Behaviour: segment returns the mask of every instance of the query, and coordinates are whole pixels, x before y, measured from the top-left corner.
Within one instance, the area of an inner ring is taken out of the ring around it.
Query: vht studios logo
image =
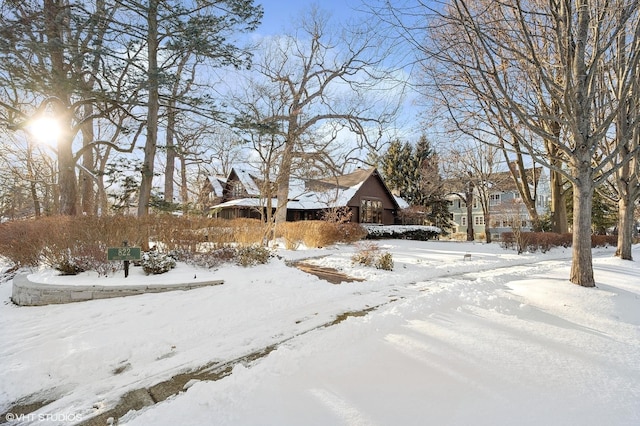
[[[58,422],[78,422],[82,420],[82,416],[80,414],[68,413],[37,414],[32,413],[28,414],[21,414],[7,413],[5,416],[5,420],[8,422],[18,421],[21,422],[33,422],[37,421]]]

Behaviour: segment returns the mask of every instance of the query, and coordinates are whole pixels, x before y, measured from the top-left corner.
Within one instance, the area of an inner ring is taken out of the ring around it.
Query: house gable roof
[[[490,183],[493,192],[518,192],[518,187],[510,171],[493,172],[488,179]],[[450,178],[445,181],[445,186],[450,193],[463,193],[469,181],[462,178]],[[534,168],[529,168],[525,169],[525,175],[529,186],[532,186],[537,183],[543,173],[543,169],[539,167]]]
[[[407,206],[406,202],[393,195],[384,182],[376,168],[360,169],[348,174],[320,179],[315,179],[302,181],[293,179],[290,185],[290,192],[287,209],[309,210],[323,209],[346,206],[353,202],[364,183],[374,178],[387,194],[393,205],[394,209],[403,208]],[[240,206],[253,207],[260,205],[250,198],[260,197],[260,184],[262,180],[255,175],[244,170],[233,168],[227,180],[227,184],[237,180],[243,185],[247,193],[248,198],[227,201],[218,206],[222,207]]]
[[[348,182],[352,179],[362,179],[358,186],[362,186],[367,180],[374,179],[378,182],[376,183],[381,186],[383,190],[388,196],[393,205],[393,209],[403,208],[403,204],[408,204],[404,200],[400,199],[393,194],[389,189],[377,169],[374,167],[367,170],[360,170],[365,172],[358,175],[358,171],[355,172],[349,175],[345,175],[346,179],[345,181]]]
[[[226,183],[226,178],[221,177],[217,176],[210,176],[206,178],[209,184],[212,195],[213,193],[217,197],[223,197],[223,190]]]
[[[261,180],[254,174],[244,169],[233,168],[230,173],[229,179],[227,181],[229,182],[233,180],[239,181],[249,196],[260,197],[260,189],[259,185],[257,181]]]
[[[343,175],[308,181],[308,187],[318,194],[322,193],[327,194],[335,193],[335,201],[328,207],[344,206],[360,202],[354,198],[362,195],[359,192],[364,185],[371,180],[375,180],[375,184],[382,188],[383,192],[386,193],[392,204],[393,209],[403,208],[408,206],[406,202],[400,198],[393,195],[387,186],[376,168],[374,167],[367,169],[358,169],[353,172]]]

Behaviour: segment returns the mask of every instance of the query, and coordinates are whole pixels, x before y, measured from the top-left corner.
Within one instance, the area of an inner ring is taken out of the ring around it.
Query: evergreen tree
[[[407,152],[406,147],[400,140],[396,139],[390,143],[387,150],[380,160],[380,171],[383,176],[388,187],[395,194],[403,198],[406,196],[405,183],[406,170],[410,159],[410,152]]]
[[[451,227],[448,209],[448,202],[444,196],[443,182],[439,172],[438,157],[427,138],[423,134],[414,147],[410,142],[403,143],[397,139],[391,142],[387,151],[380,158],[381,172],[390,190],[402,197],[411,207],[423,207],[422,211],[426,220],[446,230]]]

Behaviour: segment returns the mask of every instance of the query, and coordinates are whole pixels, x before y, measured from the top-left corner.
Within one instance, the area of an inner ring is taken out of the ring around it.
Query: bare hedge
[[[57,269],[64,274],[74,274],[88,270],[94,270],[106,275],[118,268],[119,263],[106,261],[107,248],[121,246],[125,240],[130,246],[139,247],[146,241],[155,251],[172,254],[179,260],[206,266],[214,266],[237,259],[240,247],[253,247],[253,252],[258,252],[254,247],[264,245],[269,238],[272,227],[257,219],[217,219],[202,217],[187,217],[168,215],[152,215],[142,218],[120,215],[116,216],[57,216],[9,222],[0,225],[0,254],[11,262],[15,268],[48,265]],[[353,242],[363,238],[367,232],[357,224],[343,224],[320,221],[300,222],[287,222],[277,229],[276,235],[284,238],[293,247],[303,243],[309,247],[322,247],[339,242]]]
[[[572,246],[572,239],[573,237],[571,233],[565,233],[561,234],[546,232],[522,232],[518,234],[511,232],[505,232],[501,234],[501,243],[504,248],[513,249],[517,249],[520,253],[525,251],[532,252],[540,251],[544,253],[555,247],[562,247],[567,248]],[[607,235],[591,235],[592,247],[604,247],[617,245],[617,236]]]

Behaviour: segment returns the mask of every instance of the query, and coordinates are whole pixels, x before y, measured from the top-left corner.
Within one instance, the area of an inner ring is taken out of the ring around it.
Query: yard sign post
[[[125,278],[128,278],[129,266],[131,260],[141,260],[141,249],[136,247],[129,247],[128,243],[129,242],[125,240],[122,247],[112,247],[108,248],[107,255],[107,260],[112,261],[123,261]]]

